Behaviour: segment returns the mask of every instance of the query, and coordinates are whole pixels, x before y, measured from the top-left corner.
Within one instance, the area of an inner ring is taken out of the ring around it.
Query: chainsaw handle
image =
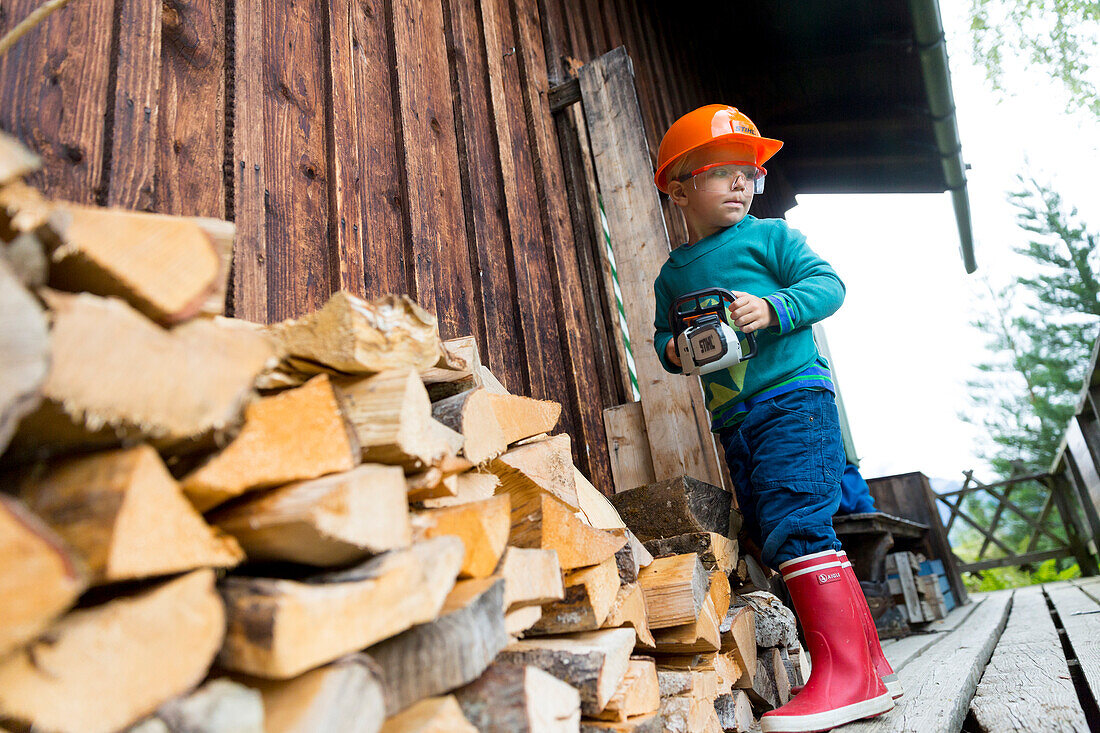
[[[745,338],[748,344],[748,351],[741,356],[741,361],[747,360],[756,356],[758,352],[757,341],[754,333],[748,333],[740,332]]]
[[[732,304],[736,298],[730,291],[720,288],[708,288],[690,292],[676,298],[669,309],[668,318],[669,326],[675,336],[683,331],[687,324],[681,313],[681,307],[690,302],[693,306],[691,310],[696,311],[702,310],[701,299],[705,297],[713,297],[719,300],[719,308],[723,308],[727,303]]]

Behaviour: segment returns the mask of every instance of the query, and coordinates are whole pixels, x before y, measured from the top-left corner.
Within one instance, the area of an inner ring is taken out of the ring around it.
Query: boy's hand
[[[682,367],[682,364],[677,352],[676,345],[676,338],[671,338],[666,345],[666,356],[671,363],[678,367]]]
[[[748,293],[736,291],[732,291],[735,297],[731,314],[734,320],[734,324],[744,333],[750,333],[757,330],[778,325],[778,316],[768,301]]]

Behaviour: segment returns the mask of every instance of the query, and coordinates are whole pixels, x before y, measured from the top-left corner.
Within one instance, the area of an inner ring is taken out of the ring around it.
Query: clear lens
[[[727,192],[735,189],[748,187],[751,183],[754,193],[760,193],[763,189],[763,171],[751,165],[721,165],[702,171],[694,176],[694,185],[697,190],[712,192]]]

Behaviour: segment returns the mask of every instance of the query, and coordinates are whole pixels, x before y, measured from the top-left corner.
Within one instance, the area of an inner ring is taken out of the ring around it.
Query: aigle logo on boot
[[[828,573],[818,573],[817,579],[819,584],[824,584],[840,580],[842,576],[840,570]]]

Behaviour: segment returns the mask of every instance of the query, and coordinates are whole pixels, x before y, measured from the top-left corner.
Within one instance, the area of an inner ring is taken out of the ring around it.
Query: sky
[[[949,194],[891,195],[801,195],[786,219],[806,234],[812,247],[833,265],[848,287],[843,309],[824,322],[835,371],[847,412],[862,473],[866,478],[920,470],[933,479],[961,480],[961,471],[975,468],[977,478],[991,475],[978,454],[978,428],[958,418],[961,412],[971,410],[966,384],[984,354],[984,334],[970,324],[986,286],[982,278],[1001,284],[1032,268],[1027,260],[1011,251],[1027,241],[1017,224],[1006,194],[1017,189],[1016,174],[1022,170],[1055,183],[1065,203],[1075,205],[1092,232],[1100,229],[1100,121],[1086,113],[1067,114],[1064,95],[1044,73],[1017,66],[1006,77],[1014,95],[1001,101],[971,58],[965,0],[941,0],[963,158],[972,168],[967,172],[978,272],[966,275]],[[858,210],[858,219],[845,213]]]

